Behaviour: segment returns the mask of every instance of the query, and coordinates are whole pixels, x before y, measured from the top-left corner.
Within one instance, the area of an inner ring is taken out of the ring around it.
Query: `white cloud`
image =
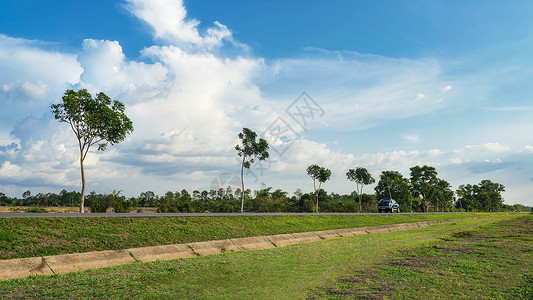
[[[448,85],[442,89],[443,92],[447,92],[451,90],[452,88],[452,86],[450,85]]]
[[[48,93],[58,90],[63,90],[69,83],[73,84],[79,82],[79,76],[82,70],[76,60],[75,55],[47,50],[43,49],[43,43],[23,39],[13,38],[0,34],[0,86],[2,86],[0,93],[0,99],[4,104],[8,100],[12,101],[31,100],[43,100]]]
[[[143,0],[128,0],[129,5],[125,5],[130,11],[134,15],[148,24],[154,31],[154,37],[177,46],[188,48],[194,46],[208,49],[221,46],[223,39],[231,39],[231,33],[226,26],[218,22],[214,23],[215,27],[208,28],[204,36],[198,32],[198,26],[200,22],[194,19],[187,20],[187,12],[182,0],[161,0],[157,1]]]
[[[481,152],[486,152],[501,153],[510,151],[512,150],[508,147],[499,143],[484,143],[486,144],[476,145],[470,145],[466,146],[463,148],[454,150],[455,153],[471,153],[473,154]]]
[[[350,52],[338,52],[314,49],[304,58],[283,59],[270,63],[260,86],[265,98],[275,101],[280,110],[286,107],[303,91],[307,91],[324,110],[326,116],[323,122],[314,122],[310,128],[326,127],[337,130],[358,130],[374,127],[384,118],[388,120],[401,119],[425,114],[452,104],[455,101],[436,101],[437,92],[443,84],[441,69],[438,61],[429,59],[412,60],[391,58]],[[429,101],[418,101],[423,98]]]
[[[404,138],[406,140],[410,142],[411,142],[415,143],[419,141],[419,136],[415,135],[405,135]]]
[[[415,98],[415,100],[419,101],[427,97],[425,96],[427,95],[421,94],[423,93],[418,93]]]
[[[81,86],[87,88],[93,92],[98,92],[102,91],[112,96],[118,97],[131,104],[158,96],[165,93],[171,83],[168,81],[167,74],[168,70],[158,62],[152,64],[148,64],[141,62],[127,61],[120,45],[117,41],[85,39],[82,44],[83,51],[78,55],[78,60],[84,71],[81,76]]]

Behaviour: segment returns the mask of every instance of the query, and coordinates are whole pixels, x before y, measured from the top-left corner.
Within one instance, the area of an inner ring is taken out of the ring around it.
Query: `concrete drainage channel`
[[[52,275],[120,265],[137,262],[150,262],[158,260],[167,260],[209,255],[237,251],[266,249],[316,241],[327,239],[353,236],[365,234],[387,232],[428,226],[434,224],[447,222],[452,220],[432,221],[407,223],[343,229],[264,236],[189,243],[185,244],[166,245],[127,249],[123,250],[113,250],[40,257],[0,260],[0,280],[19,278],[35,275]]]

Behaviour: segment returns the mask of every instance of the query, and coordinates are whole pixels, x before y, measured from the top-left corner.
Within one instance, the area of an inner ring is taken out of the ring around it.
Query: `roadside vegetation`
[[[270,216],[232,217],[174,217],[140,218],[34,218],[0,219],[0,259],[41,256],[127,248],[192,242],[277,234],[347,228],[446,219],[463,218],[486,215],[479,213],[428,214],[400,215],[395,214],[373,215]]]
[[[53,276],[37,276],[0,282],[0,295],[3,299],[30,298],[58,298],[81,299],[93,298],[238,299],[338,299],[344,298],[367,299],[379,298],[402,299],[434,299],[451,298],[474,299],[531,299],[532,273],[529,263],[533,260],[532,243],[533,218],[530,214],[498,215],[483,219],[468,219],[444,223],[424,228],[327,240],[273,249],[227,253],[218,255],[149,263],[137,263],[121,266]]]
[[[298,189],[291,195],[287,192],[264,185],[252,193],[248,188],[244,194],[245,199],[243,209],[247,212],[315,212],[318,198],[320,212],[378,212],[376,204],[380,198],[394,198],[400,205],[400,211],[405,212],[439,211],[456,212],[479,212],[532,211],[533,208],[519,204],[511,205],[504,204],[499,190],[501,185],[488,181],[484,181],[478,185],[463,185],[457,192],[456,197],[450,190],[445,193],[435,192],[428,194],[425,207],[421,198],[411,196],[409,188],[409,180],[403,177],[397,172],[383,172],[376,188],[376,194],[364,194],[355,192],[343,195],[319,189],[314,192],[305,193]],[[191,193],[184,189],[175,192],[169,191],[163,195],[158,195],[151,191],[142,192],[139,196],[127,198],[119,191],[114,191],[109,194],[99,194],[92,192],[86,196],[85,201],[89,212],[142,212],[154,207],[153,211],[169,213],[188,212],[239,212],[243,204],[239,187],[235,189],[230,186],[218,190],[202,191],[195,190]],[[33,194],[29,191],[24,192],[21,198],[7,196],[0,192],[0,206],[12,207],[16,206],[39,207],[80,207],[80,192],[62,190],[58,193],[41,193]],[[443,202],[443,194],[449,199]],[[29,212],[28,210],[17,209],[21,212]]]

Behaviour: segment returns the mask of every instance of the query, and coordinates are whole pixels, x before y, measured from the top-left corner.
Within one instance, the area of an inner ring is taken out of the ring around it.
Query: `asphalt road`
[[[78,213],[0,213],[0,218],[64,218],[81,217],[85,218],[94,217],[115,218],[119,217],[138,218],[174,217],[211,217],[230,216],[234,217],[251,216],[300,216],[321,215],[319,216],[328,215],[380,215],[380,213],[86,213],[82,214]],[[416,213],[399,213],[402,214],[445,214],[449,212],[436,212],[426,213],[418,212]]]

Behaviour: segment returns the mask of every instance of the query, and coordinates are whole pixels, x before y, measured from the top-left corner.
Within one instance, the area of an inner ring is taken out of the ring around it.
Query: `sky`
[[[236,184],[241,169],[235,148],[242,127],[253,129],[270,143],[270,159],[254,165],[245,175],[245,187],[255,190],[263,184],[292,193],[298,188],[307,193],[314,189],[305,167],[315,163],[332,170],[332,178],[322,186],[327,191],[341,194],[354,192],[356,185],[345,178],[349,168],[366,167],[377,180],[382,171],[395,170],[408,177],[412,165],[430,165],[456,189],[462,184],[477,184],[486,178],[505,185],[504,203],[533,205],[533,83],[533,1],[394,1],[390,0],[367,1],[277,1],[137,0],[53,1],[22,0],[0,2],[0,192],[19,198],[26,189],[33,193],[81,190],[78,143],[69,126],[54,119],[49,106],[59,102],[67,89],[88,89],[93,95],[101,91],[126,104],[126,113],[133,121],[134,131],[121,143],[109,147],[103,152],[93,148],[85,161],[88,190],[106,194],[119,189],[128,197],[149,190],[161,195],[167,191],[202,190]],[[372,194],[373,185],[362,190]]]

